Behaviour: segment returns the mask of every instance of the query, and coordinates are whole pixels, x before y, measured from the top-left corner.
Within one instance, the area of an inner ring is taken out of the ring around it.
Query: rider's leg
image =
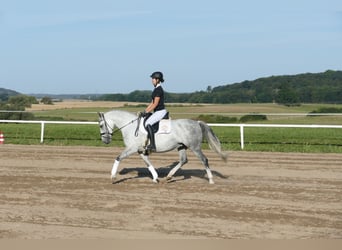
[[[145,154],[149,154],[151,152],[155,152],[156,150],[155,140],[154,133],[152,128],[152,124],[153,125],[158,122],[164,117],[167,112],[166,110],[160,110],[155,112],[147,119],[147,120],[145,124],[147,132],[148,132],[148,138],[150,139],[150,143],[151,144],[147,145]]]
[[[155,142],[155,138],[153,129],[151,125],[147,125],[146,128],[148,133],[148,137],[150,141],[150,143],[146,148],[147,151],[150,152],[155,152],[156,150]]]

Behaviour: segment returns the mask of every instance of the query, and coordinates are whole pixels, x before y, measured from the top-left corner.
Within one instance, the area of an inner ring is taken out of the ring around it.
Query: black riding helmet
[[[164,82],[163,75],[163,73],[158,71],[154,72],[153,72],[150,77],[155,79],[159,79],[160,82]]]

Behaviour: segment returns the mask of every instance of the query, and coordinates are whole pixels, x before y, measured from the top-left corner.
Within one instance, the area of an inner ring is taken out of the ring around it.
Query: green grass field
[[[245,151],[257,151],[300,152],[309,152],[342,153],[342,129],[310,128],[245,128]],[[342,125],[342,116],[339,115],[307,117],[305,114],[325,105],[303,105],[299,107],[288,107],[272,104],[233,104],[231,105],[171,105],[167,108],[170,112],[172,119],[183,118],[190,118],[195,119],[201,114],[217,114],[238,117],[248,113],[266,113],[275,115],[267,115],[268,121],[250,122],[254,123],[289,124],[321,124]],[[77,145],[100,146],[109,146],[103,144],[100,139],[99,130],[96,125],[79,125],[45,124],[44,144],[49,145]],[[12,124],[0,123],[0,130],[4,132],[5,138],[5,143],[12,144],[40,144],[40,124]],[[52,110],[48,111],[37,111],[33,113],[41,120],[60,120],[97,121],[97,111],[105,112],[111,108],[86,108]],[[224,150],[240,150],[240,132],[238,127],[213,127],[214,131],[220,139]],[[121,133],[116,133],[110,146],[124,146],[122,140]],[[121,109],[136,112],[144,108],[140,107],[123,105]],[[203,148],[208,148],[205,142]],[[342,107],[342,105],[333,105],[338,107]]]

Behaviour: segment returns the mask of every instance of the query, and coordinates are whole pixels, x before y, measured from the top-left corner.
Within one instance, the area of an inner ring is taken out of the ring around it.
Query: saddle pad
[[[159,129],[157,133],[155,134],[169,134],[171,131],[171,119],[162,119],[159,124]]]
[[[171,119],[162,119],[159,123],[159,130],[154,134],[167,134],[171,133]],[[145,134],[147,134],[147,133],[146,129],[145,129],[143,124],[141,123],[139,130],[141,132]]]

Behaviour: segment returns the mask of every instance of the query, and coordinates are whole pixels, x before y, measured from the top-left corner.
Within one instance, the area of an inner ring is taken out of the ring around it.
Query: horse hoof
[[[172,180],[172,176],[167,176],[166,179],[167,183],[168,182]]]
[[[215,184],[213,180],[211,179],[209,179],[209,184]]]
[[[111,176],[112,185],[113,184],[116,182],[116,176]]]
[[[153,183],[154,183],[158,184],[159,182],[159,180],[157,179],[153,179]]]

